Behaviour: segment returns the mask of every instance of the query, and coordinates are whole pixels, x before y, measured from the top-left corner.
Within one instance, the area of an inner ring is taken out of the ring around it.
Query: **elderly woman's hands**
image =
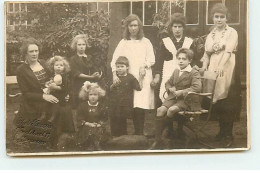
[[[47,94],[43,94],[43,99],[48,102],[53,103],[58,103],[59,101],[57,98],[52,95]]]

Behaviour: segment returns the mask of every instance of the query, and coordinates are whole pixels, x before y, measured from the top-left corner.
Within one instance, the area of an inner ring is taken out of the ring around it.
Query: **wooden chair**
[[[207,110],[203,109],[197,110],[194,108],[191,110],[178,112],[180,113],[178,114],[184,117],[186,121],[183,125],[188,128],[195,136],[196,141],[201,144],[209,148],[216,148],[207,142],[201,140],[199,134],[202,134],[209,137],[210,135],[207,134],[204,130],[205,127],[208,123],[211,118],[212,107],[213,103],[213,97],[215,92],[215,88],[217,77],[217,73],[213,72],[206,71],[202,77],[201,76],[202,84],[202,92],[200,93],[190,92],[184,99],[187,104],[191,107],[193,107],[191,103],[195,101],[195,105],[196,103],[196,97],[199,97],[201,101],[202,100],[204,96],[205,97],[209,98],[210,102],[209,109]],[[192,138],[193,137],[189,136],[188,137],[186,141],[185,147],[188,147],[189,144]],[[206,119],[202,120],[201,116],[205,115]]]
[[[209,148],[215,148],[215,147],[201,140],[199,134],[203,134],[207,136],[210,136],[203,131],[205,127],[208,123],[211,117],[212,106],[213,102],[213,95],[214,95],[217,76],[217,74],[213,72],[205,71],[203,76],[201,76],[202,84],[202,92],[198,93],[193,92],[189,92],[188,94],[184,99],[184,100],[188,106],[189,104],[189,109],[184,111],[180,111],[177,116],[179,119],[180,117],[183,122],[185,127],[191,131],[195,136],[196,141],[205,146]],[[208,110],[202,109],[200,106],[201,101],[204,97],[208,97],[210,101],[210,105]],[[193,137],[191,135],[187,135],[186,141],[185,144],[185,148],[187,148],[190,142]],[[205,115],[206,119],[202,120],[201,116],[202,116]]]

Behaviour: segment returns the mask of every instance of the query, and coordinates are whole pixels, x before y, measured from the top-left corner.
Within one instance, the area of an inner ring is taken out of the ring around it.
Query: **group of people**
[[[72,40],[71,47],[75,52],[74,56],[68,59],[60,56],[54,56],[45,63],[38,58],[40,46],[35,39],[29,39],[23,43],[21,50],[26,62],[17,69],[17,80],[22,93],[22,100],[18,116],[28,120],[35,119],[54,123],[56,137],[51,143],[52,147],[56,147],[59,135],[63,133],[74,133],[77,125],[77,143],[84,148],[91,146],[91,150],[101,150],[103,138],[106,132],[104,127],[109,116],[111,136],[127,135],[127,118],[131,117],[134,125],[135,135],[144,135],[145,110],[157,109],[155,123],[155,140],[150,149],[155,149],[161,147],[161,140],[162,132],[167,126],[170,137],[173,133],[173,119],[179,111],[186,110],[187,106],[183,99],[189,91],[200,92],[202,85],[200,77],[204,71],[212,71],[218,75],[215,92],[213,99],[214,103],[212,111],[218,117],[220,130],[216,136],[216,140],[225,141],[225,147],[229,147],[232,143],[233,138],[232,133],[233,123],[240,110],[239,99],[240,94],[239,83],[236,79],[235,66],[235,54],[238,41],[237,32],[226,24],[229,16],[227,8],[222,4],[216,4],[211,10],[214,26],[208,35],[205,44],[205,52],[203,57],[196,56],[196,48],[191,38],[185,36],[185,17],[180,13],[174,13],[168,23],[168,35],[161,39],[159,49],[154,53],[153,45],[144,35],[142,23],[137,15],[131,14],[125,19],[123,37],[115,49],[111,63],[113,79],[109,88],[103,88],[98,84],[104,73],[101,68],[93,65],[93,57],[86,53],[87,39],[84,35],[78,35]],[[181,137],[186,134],[182,131],[183,121],[178,121],[177,135]],[[76,109],[76,116],[78,121],[74,124],[72,109]],[[207,99],[203,105],[207,108],[208,104]],[[103,98],[109,98],[108,102]]]

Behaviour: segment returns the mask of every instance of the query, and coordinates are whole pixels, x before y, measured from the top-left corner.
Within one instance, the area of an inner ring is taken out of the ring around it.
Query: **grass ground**
[[[12,98],[12,100],[8,99],[7,101],[6,114],[6,145],[7,153],[19,153],[36,152],[40,152],[41,150],[36,147],[35,151],[30,148],[31,144],[24,140],[19,132],[13,124],[14,113],[19,107],[19,98]],[[247,121],[246,92],[245,89],[242,93],[242,98],[243,102],[242,105],[241,118],[239,122],[235,122],[233,132],[234,137],[234,141],[231,147],[234,148],[247,148],[247,138],[248,140],[247,131]],[[171,149],[195,149],[208,148],[196,142],[192,135],[191,131],[184,127],[184,130],[187,135],[191,137],[191,141],[187,144],[187,138],[183,139],[165,140],[167,144],[166,148]],[[214,138],[218,131],[218,123],[215,121],[211,121],[205,126],[204,131],[207,132],[207,135],[200,134],[201,140],[205,141],[212,146],[218,148],[222,148],[222,142],[215,142]],[[59,143],[61,147],[60,150],[65,151],[79,151],[82,150],[74,146],[76,146],[75,138],[69,137],[66,133],[60,138]],[[145,134],[150,135],[154,133],[154,123],[155,111],[146,112],[145,129]],[[133,124],[131,119],[127,120],[128,134],[134,134],[134,129]],[[196,118],[192,124],[199,125],[205,121],[201,121],[196,122]],[[153,141],[153,137],[148,139],[150,145]],[[174,121],[174,126],[176,129],[176,124]],[[43,150],[43,151],[48,152],[48,150]],[[109,131],[109,126],[107,128]]]

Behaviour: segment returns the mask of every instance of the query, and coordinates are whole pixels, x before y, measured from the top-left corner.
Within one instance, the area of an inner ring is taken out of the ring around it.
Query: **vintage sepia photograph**
[[[23,1],[5,1],[5,87],[6,151],[9,156],[57,155],[94,154],[180,152],[241,151],[250,149],[249,98],[248,15],[248,0],[202,0],[104,1]]]

